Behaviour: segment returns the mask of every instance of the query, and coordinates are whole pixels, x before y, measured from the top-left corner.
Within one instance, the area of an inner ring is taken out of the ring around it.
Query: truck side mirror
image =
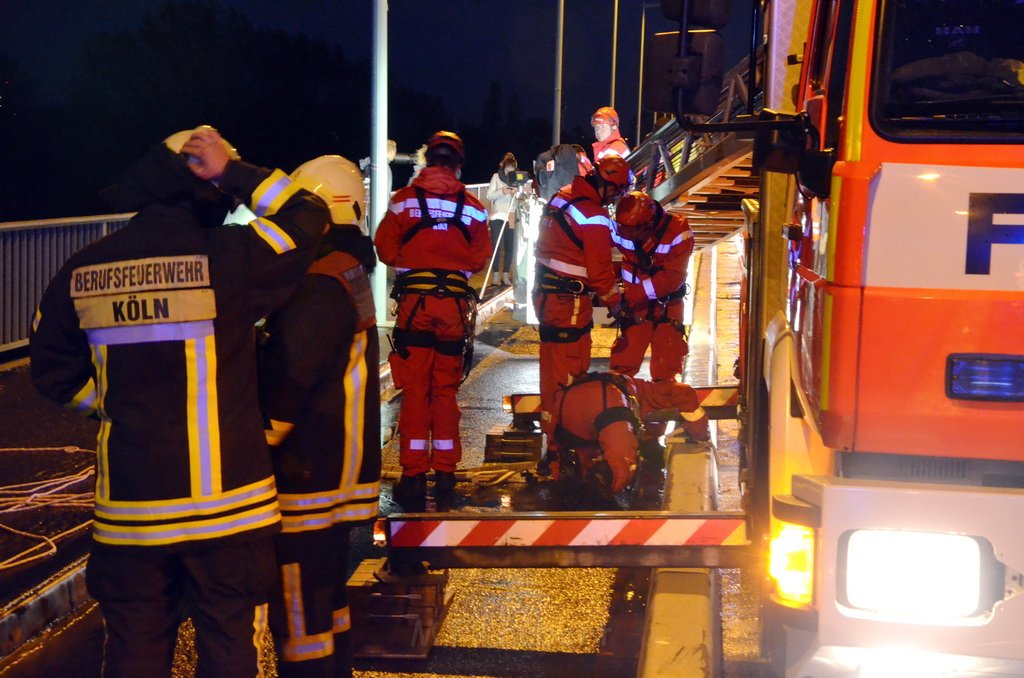
[[[768,123],[769,127],[759,130],[755,137],[753,156],[754,166],[762,170],[796,175],[801,188],[817,197],[826,197],[830,194],[831,173],[836,157],[834,149],[820,150],[818,142],[818,134],[807,113],[791,114],[765,109],[759,115],[759,122]]]
[[[724,40],[719,33],[712,31],[701,31],[689,33],[689,52],[681,58],[678,54],[679,32],[658,33],[654,36],[645,62],[643,85],[643,109],[654,112],[711,115],[717,111],[720,99],[724,72]],[[682,111],[677,111],[676,100],[677,93],[682,96]]]
[[[819,150],[815,149],[808,152],[804,155],[799,164],[799,169],[797,174],[800,186],[808,193],[820,198],[827,198],[830,194],[832,170],[836,160],[836,153],[834,149]]]

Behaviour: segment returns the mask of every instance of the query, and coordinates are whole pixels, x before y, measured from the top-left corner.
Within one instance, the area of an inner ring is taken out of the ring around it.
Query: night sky
[[[457,118],[478,119],[490,82],[501,81],[504,94],[518,93],[528,117],[553,117],[557,0],[389,0],[389,71],[393,82],[443,94]],[[72,74],[77,51],[87,37],[99,31],[131,28],[157,4],[152,0],[4,0],[0,9],[3,40],[0,48],[41,81],[47,94],[55,97]],[[564,25],[563,126],[588,125],[590,112],[610,102],[614,0],[566,0]],[[256,26],[277,28],[290,33],[301,33],[338,45],[350,59],[372,59],[373,0],[221,0],[221,4],[239,8]],[[626,127],[636,114],[641,16],[646,3],[647,35],[675,28],[660,12],[660,3],[641,0],[620,0],[615,104]],[[740,25],[748,20],[746,4],[733,7],[736,40],[732,42],[733,61],[742,56],[746,38]],[[624,129],[626,138],[636,137],[635,130]]]
[[[370,66],[373,56],[374,0],[0,0],[0,147],[4,151],[0,189],[0,222],[105,213],[102,194],[149,145],[180,129],[202,123],[218,125],[251,162],[289,169],[318,154],[338,153],[357,161],[370,155]],[[505,151],[514,151],[523,169],[552,144],[558,0],[390,0],[388,27],[390,98],[389,137],[398,140],[398,152],[411,154],[438,128],[462,133],[467,145],[464,181],[486,184]],[[659,1],[619,0],[616,84],[612,99],[614,0],[565,0],[560,142],[590,145],[594,138],[589,122],[593,110],[611,104],[619,110],[621,134],[636,147],[640,120],[649,133],[654,113],[637,116],[642,18],[646,7],[646,39],[677,26],[662,16]],[[749,3],[735,2],[732,23],[726,30],[726,67],[734,66],[748,47]],[[412,166],[393,165],[395,185],[407,182]],[[219,34],[230,27],[240,33]]]

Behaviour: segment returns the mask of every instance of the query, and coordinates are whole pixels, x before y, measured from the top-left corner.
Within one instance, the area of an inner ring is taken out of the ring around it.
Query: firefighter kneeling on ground
[[[380,261],[394,267],[397,275],[391,297],[397,300],[397,315],[392,338],[394,348],[389,357],[395,386],[403,390],[399,422],[401,478],[394,491],[398,502],[413,505],[426,497],[427,471],[435,470],[435,489],[438,494],[451,494],[455,484],[455,469],[461,458],[460,411],[457,402],[457,392],[471,361],[476,299],[468,277],[488,265],[492,250],[485,208],[457,178],[465,157],[462,140],[455,133],[442,131],[429,138],[425,154],[426,165],[409,186],[396,191],[374,239]]]
[[[555,391],[552,436],[559,443],[557,453],[549,453],[537,468],[541,475],[551,475],[554,479],[577,476],[607,493],[618,493],[631,483],[638,461],[638,451],[643,451],[643,461],[659,469],[664,462],[658,438],[665,433],[665,421],[680,421],[688,438],[698,441],[709,440],[708,421],[695,392],[689,385],[675,381],[652,382],[612,372],[592,372]]]
[[[683,322],[683,306],[687,266],[694,247],[693,234],[686,220],[666,213],[658,202],[643,192],[633,191],[621,199],[616,208],[616,231],[611,237],[623,255],[621,273],[624,312],[619,319],[620,334],[613,345],[610,360],[610,369],[633,376],[638,373],[648,347],[651,353],[649,370],[653,380],[672,380],[681,374],[688,349]]]

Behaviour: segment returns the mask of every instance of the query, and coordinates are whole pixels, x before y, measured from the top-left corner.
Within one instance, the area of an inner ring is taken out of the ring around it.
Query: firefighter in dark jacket
[[[280,676],[351,677],[350,617],[345,590],[350,527],[377,517],[381,461],[380,424],[379,350],[375,311],[368,275],[376,264],[371,240],[360,229],[366,201],[362,175],[352,161],[335,155],[318,157],[300,166],[291,176],[296,183],[323,198],[330,207],[331,225],[304,280],[290,300],[265,321],[260,354],[260,398],[267,424],[282,514],[282,532],[275,537],[279,581],[270,605],[270,623],[277,650]]]
[[[551,421],[554,393],[556,389],[587,373],[590,364],[591,334],[593,323],[593,297],[610,309],[617,309],[620,303],[617,279],[611,260],[613,223],[606,208],[630,188],[634,177],[629,166],[621,157],[613,156],[600,161],[590,174],[575,177],[569,187],[558,192],[546,206],[540,225],[536,249],[536,271],[533,303],[539,323],[540,344],[539,371],[542,418],[541,423],[550,450],[556,450]]]
[[[394,194],[374,238],[380,261],[395,268],[396,278],[391,296],[397,301],[397,314],[393,336],[394,349],[389,357],[395,386],[403,390],[399,423],[401,478],[395,490],[398,501],[412,505],[425,497],[428,470],[435,470],[435,491],[448,495],[454,488],[456,467],[461,458],[460,419],[457,394],[471,357],[476,298],[468,277],[487,266],[492,250],[485,208],[457,178],[465,157],[462,140],[453,132],[439,131],[428,140],[425,153],[426,165],[411,183]]]
[[[683,307],[687,269],[694,246],[693,235],[686,219],[666,213],[657,201],[641,191],[633,191],[621,199],[616,209],[616,229],[613,240],[622,253],[621,278],[623,285],[623,313],[620,319],[620,334],[612,347],[610,365],[612,370],[633,376],[639,371],[648,347],[651,355],[649,369],[653,380],[672,380],[682,373],[684,360],[689,351],[683,321]]]
[[[37,311],[30,338],[32,381],[46,397],[99,418],[93,545],[86,573],[88,592],[98,601],[105,620],[104,677],[169,676],[179,621],[190,615],[195,628],[199,676],[252,676],[258,673],[274,567],[272,534],[281,528],[277,494],[257,399],[255,323],[287,300],[309,266],[328,216],[322,201],[299,188],[286,174],[245,164],[212,127],[173,135],[136,164],[108,196],[116,210],[139,210],[124,228],[73,254],[48,287]],[[257,217],[248,226],[217,228],[236,200],[244,201]]]

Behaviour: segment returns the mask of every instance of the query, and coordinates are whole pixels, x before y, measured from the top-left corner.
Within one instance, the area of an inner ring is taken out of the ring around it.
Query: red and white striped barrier
[[[446,520],[388,520],[389,546],[399,548],[533,547],[650,546],[725,546],[746,544],[745,523],[742,517],[722,518],[678,518],[526,519]]]

